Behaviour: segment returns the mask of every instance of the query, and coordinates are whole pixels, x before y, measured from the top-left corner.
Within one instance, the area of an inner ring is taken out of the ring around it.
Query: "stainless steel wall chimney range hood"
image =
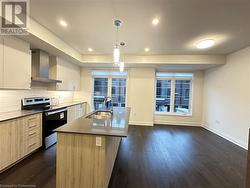
[[[62,81],[60,80],[50,79],[49,76],[49,55],[48,53],[38,49],[39,50],[32,50],[32,81],[34,82],[51,83],[62,83]]]

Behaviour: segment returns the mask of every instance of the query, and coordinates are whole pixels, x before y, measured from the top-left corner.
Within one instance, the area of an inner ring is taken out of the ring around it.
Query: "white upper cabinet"
[[[72,63],[68,62],[67,61],[57,57],[50,57],[50,78],[63,81],[61,82],[63,83],[57,83],[55,88],[52,87],[51,89],[59,90],[64,91],[73,91],[80,90],[80,67]]]
[[[1,59],[3,62],[0,61],[0,65],[4,65],[0,69],[2,77],[2,83],[0,86],[1,88],[10,89],[30,89],[31,77],[31,54],[30,47],[29,43],[26,42],[20,39],[16,38],[12,36],[5,36],[3,39],[3,46],[2,48],[0,44],[0,54],[2,53],[3,54]],[[0,82],[1,84],[1,80],[0,78]]]
[[[0,88],[3,87],[3,64],[4,66],[3,61],[3,37],[0,36]]]

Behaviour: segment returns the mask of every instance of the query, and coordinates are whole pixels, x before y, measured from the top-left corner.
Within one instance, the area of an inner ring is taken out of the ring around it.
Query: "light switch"
[[[96,146],[97,146],[101,147],[102,145],[102,138],[100,137],[96,137]]]

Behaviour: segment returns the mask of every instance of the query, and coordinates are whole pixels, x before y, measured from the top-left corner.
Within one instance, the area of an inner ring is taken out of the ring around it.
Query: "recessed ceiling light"
[[[212,39],[206,39],[208,40],[204,40],[198,43],[196,46],[198,49],[203,49],[212,47],[215,43],[216,42]]]
[[[88,48],[89,53],[90,52],[93,52],[93,49],[92,48]]]
[[[147,52],[151,50],[149,48],[145,48],[144,51]]]
[[[68,26],[67,22],[63,20],[60,20],[59,22],[61,26],[66,27]]]
[[[157,25],[159,23],[159,19],[158,18],[154,18],[152,21],[153,26],[154,25]]]

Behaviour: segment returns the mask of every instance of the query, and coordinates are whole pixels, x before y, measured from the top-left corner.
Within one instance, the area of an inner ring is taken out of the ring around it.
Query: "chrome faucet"
[[[112,111],[113,111],[113,109],[112,98],[108,96],[106,97],[105,97],[104,101],[104,105],[107,110]]]

